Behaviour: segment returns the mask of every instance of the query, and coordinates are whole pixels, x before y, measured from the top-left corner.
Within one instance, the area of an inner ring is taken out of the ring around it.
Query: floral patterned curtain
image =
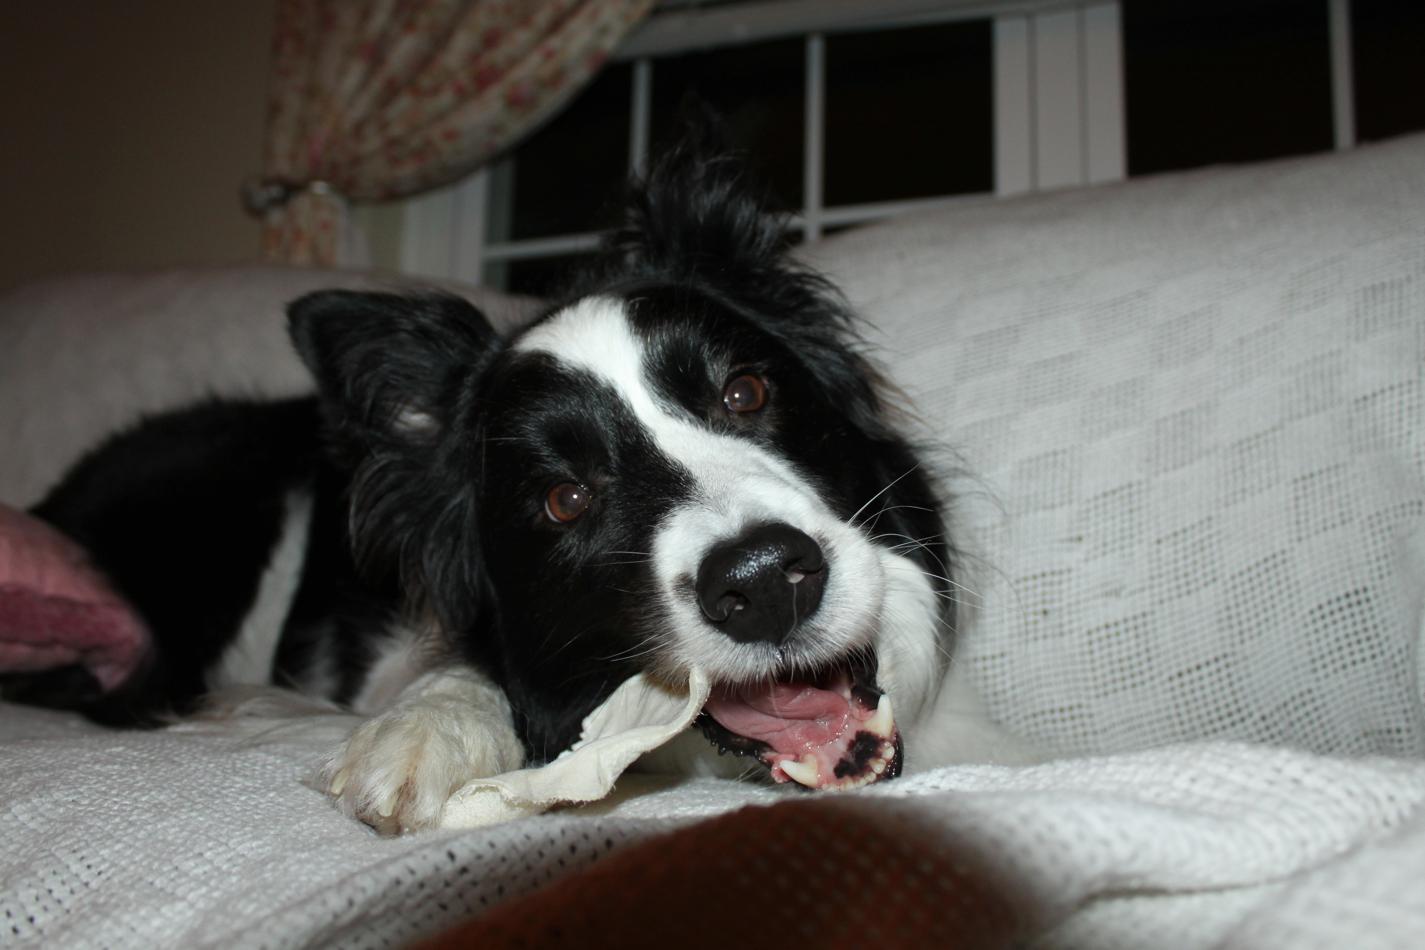
[[[452,183],[525,134],[553,112],[601,67],[616,44],[651,9],[655,0],[279,0],[263,179],[249,184],[244,195],[250,208],[263,217],[263,255],[272,260],[327,265],[342,261],[346,201],[394,199]]]

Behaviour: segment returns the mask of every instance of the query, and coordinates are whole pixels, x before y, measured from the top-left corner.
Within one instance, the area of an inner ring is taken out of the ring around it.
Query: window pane
[[[508,199],[513,200],[508,234],[490,233],[490,239],[497,241],[591,231],[612,223],[614,206],[627,176],[631,102],[631,65],[623,64],[605,68],[575,100],[515,149]],[[500,214],[491,215],[492,222],[500,221]]]
[[[547,298],[558,295],[570,285],[579,267],[589,261],[589,254],[572,254],[489,263],[485,269],[485,285],[511,293]]]
[[[1357,136],[1363,140],[1378,139],[1425,128],[1425,2],[1398,0],[1351,0]]]
[[[993,190],[993,104],[991,26],[987,20],[932,26],[829,36],[826,41],[825,204],[831,206]]]
[[[694,92],[724,117],[732,146],[745,152],[758,180],[766,184],[786,211],[802,206],[804,119],[804,40],[796,38],[655,60],[652,65],[652,143],[665,144],[677,138],[679,107],[688,93]]]
[[[1223,162],[1251,161],[1328,149],[1333,147],[1327,3],[1277,0],[1124,0],[1122,10],[1128,163],[1130,174],[1135,175]]]

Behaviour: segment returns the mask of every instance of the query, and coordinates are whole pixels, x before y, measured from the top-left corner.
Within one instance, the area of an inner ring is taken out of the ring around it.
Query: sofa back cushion
[[[826,244],[817,256],[872,324],[881,359],[910,397],[956,497],[957,542],[967,548],[961,578],[970,612],[961,651],[1003,722],[1062,752],[1108,752],[1209,736],[1280,742],[1331,752],[1425,753],[1420,641],[1425,610],[1425,136],[1337,155],[1143,180],[1114,186],[945,209],[848,234]]]
[[[139,417],[213,395],[276,396],[305,392],[314,385],[287,338],[284,305],[304,293],[330,287],[413,288],[414,282],[368,274],[270,266],[83,275],[28,285],[0,297],[0,501],[23,507],[34,504],[80,454],[108,434],[134,423]],[[529,312],[531,302],[473,288],[445,287],[469,298],[499,325],[507,325]]]

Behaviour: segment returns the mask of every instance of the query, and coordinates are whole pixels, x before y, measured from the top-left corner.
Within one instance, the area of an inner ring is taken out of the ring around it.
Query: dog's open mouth
[[[867,662],[857,659],[813,676],[800,676],[769,683],[715,686],[697,722],[706,736],[722,751],[758,757],[777,782],[794,781],[810,789],[849,789],[899,775],[902,763],[902,745],[893,717],[890,698],[874,686],[874,673]]]

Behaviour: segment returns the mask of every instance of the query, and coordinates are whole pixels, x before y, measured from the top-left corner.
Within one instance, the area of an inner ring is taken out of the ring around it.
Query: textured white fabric
[[[623,772],[644,754],[662,746],[691,726],[710,694],[710,683],[704,672],[694,668],[683,691],[673,692],[640,673],[624,682],[584,720],[579,741],[550,763],[473,781],[453,793],[442,812],[439,826],[449,829],[482,827],[537,814],[558,803],[588,803],[606,798]]]
[[[0,723],[6,845],[0,881],[0,945],[138,948],[169,946],[376,947],[416,937],[588,865],[617,847],[739,805],[809,799],[795,792],[707,779],[660,791],[650,779],[621,783],[625,798],[575,812],[557,812],[487,828],[381,839],[340,814],[320,794],[301,785],[351,720],[337,716],[320,726],[255,735],[241,726],[115,735],[40,711],[5,708]],[[1424,839],[1425,763],[1394,759],[1345,760],[1265,747],[1221,743],[1183,746],[1017,769],[985,766],[932,771],[851,794],[861,807],[912,812],[927,835],[1002,872],[1049,947],[1208,947],[1241,930],[1240,946],[1340,947],[1342,932],[1357,937],[1351,945],[1414,947],[1425,924],[1425,897],[1418,885]],[[1256,936],[1290,934],[1285,943]]]
[[[949,443],[967,474],[957,481],[971,600],[982,608],[962,652],[1000,722],[1062,753],[1110,752],[1215,737],[1287,744],[1325,753],[1425,755],[1419,647],[1425,603],[1425,140],[1414,138],[1343,157],[1197,174],[928,216],[850,235],[832,250],[831,269],[877,329],[875,340],[933,437]]]
[[[32,283],[0,295],[0,499],[19,508],[33,505],[81,453],[115,429],[132,424],[140,414],[162,411],[213,395],[256,397],[290,396],[311,390],[312,382],[290,343],[283,312],[286,303],[310,291],[338,287],[388,290],[426,287],[407,279],[377,274],[269,266],[95,274]],[[451,284],[445,288],[470,299],[498,326],[509,326],[529,310],[530,301]]]
[[[821,258],[876,327],[875,341],[895,380],[913,396],[923,428],[953,448],[957,510],[976,613],[963,632],[961,654],[1000,720],[1067,757],[1042,766],[938,769],[851,794],[858,807],[913,814],[928,837],[972,849],[1014,886],[1045,947],[1417,947],[1425,925],[1425,725],[1420,648],[1425,593],[1425,139],[1413,138],[1340,156],[1179,176],[1090,191],[963,207],[853,233],[827,245]],[[0,708],[0,942],[21,946],[375,945],[409,939],[585,865],[623,844],[741,804],[798,799],[790,792],[708,780],[662,790],[626,776],[615,800],[471,831],[377,840],[300,783],[349,723],[343,716],[254,737],[245,723],[144,734],[109,734],[58,715]]]

